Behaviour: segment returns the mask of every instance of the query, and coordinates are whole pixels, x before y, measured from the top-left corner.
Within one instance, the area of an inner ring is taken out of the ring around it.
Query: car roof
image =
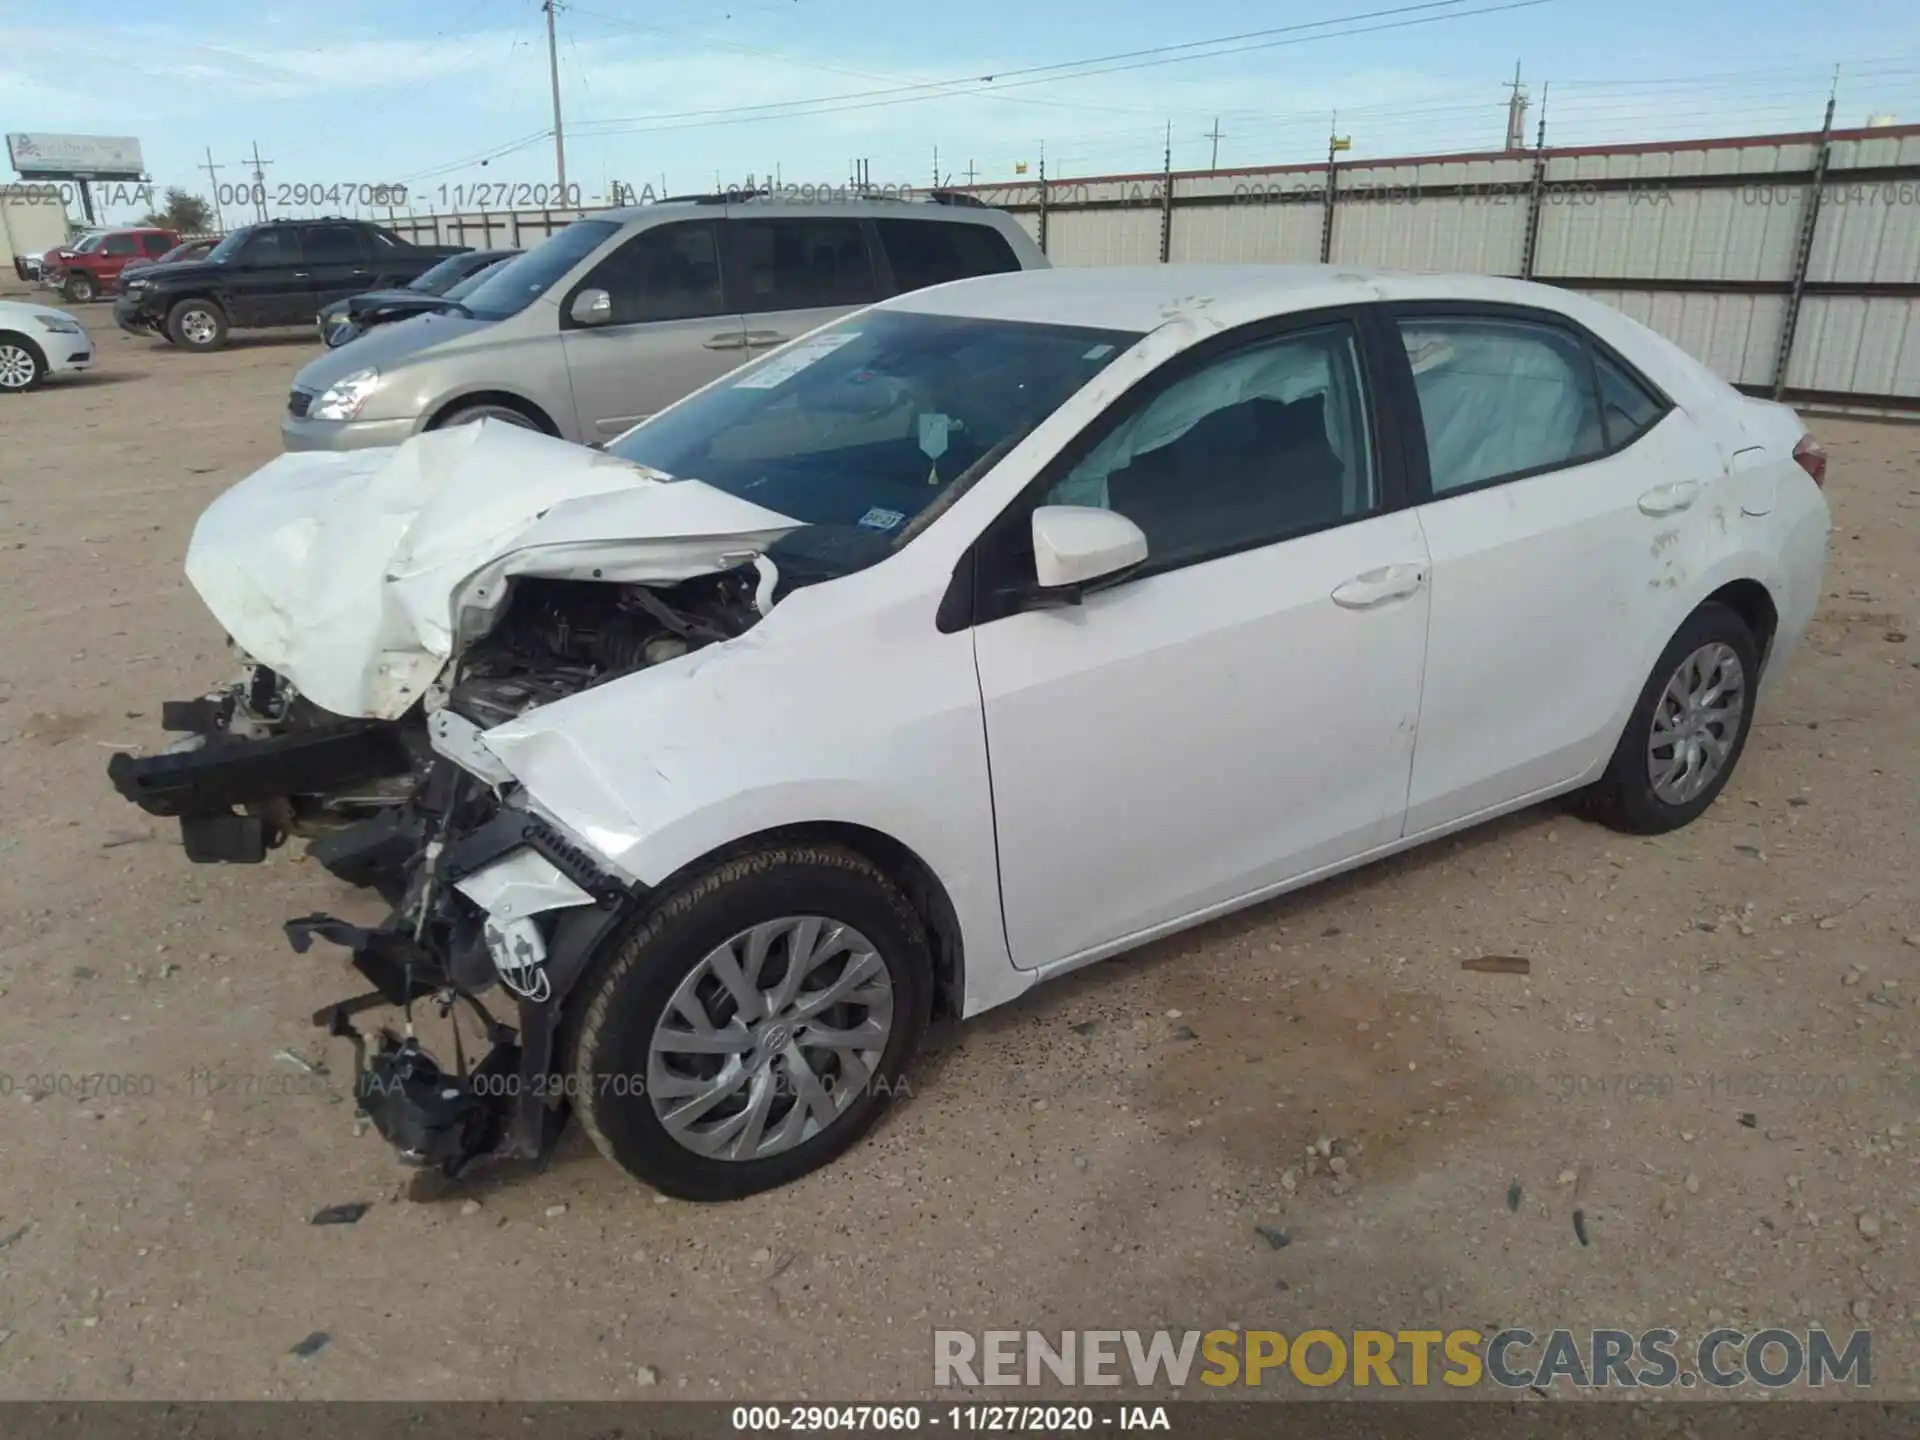
[[[722,212],[730,219],[764,216],[782,218],[821,216],[884,219],[902,218],[993,225],[1013,222],[1005,211],[979,204],[950,204],[932,200],[877,194],[865,197],[851,196],[844,200],[742,196],[732,199],[720,196],[665,200],[588,212],[581,219],[605,220],[625,224],[647,219],[708,218]]]
[[[1319,265],[1161,264],[1157,265],[1068,267],[998,274],[956,281],[909,293],[883,302],[886,308],[965,317],[1005,319],[1144,332],[1183,318],[1207,321],[1210,328],[1225,328],[1273,315],[1334,306],[1398,299],[1460,299],[1532,306],[1572,314],[1582,309],[1576,298],[1551,287],[1493,276],[1437,274]]]

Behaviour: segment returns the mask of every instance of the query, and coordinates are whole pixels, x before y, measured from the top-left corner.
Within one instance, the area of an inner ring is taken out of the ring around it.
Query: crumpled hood
[[[514,575],[665,584],[724,569],[798,527],[799,522],[694,480],[673,480],[645,467],[521,428],[489,421],[425,433],[393,449],[286,453],[222,494],[198,520],[187,554],[186,575],[235,643],[253,659],[285,676],[315,704],[341,715],[397,719],[422,695],[461,642],[488,629]]]

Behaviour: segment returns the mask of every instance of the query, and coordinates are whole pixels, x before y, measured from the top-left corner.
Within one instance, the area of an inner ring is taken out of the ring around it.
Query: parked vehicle
[[[180,243],[173,231],[149,227],[105,230],[81,239],[75,246],[48,251],[42,258],[41,285],[62,292],[69,301],[83,304],[109,292],[125,266],[136,260],[157,258]]]
[[[1046,266],[1046,258],[1010,215],[975,205],[873,200],[824,205],[716,199],[646,205],[583,218],[489,275],[453,312],[422,315],[313,360],[296,375],[281,428],[287,450],[389,446],[424,430],[491,418],[585,443],[600,443],[759,353],[884,296],[967,276]]]
[[[408,282],[463,247],[413,245],[386,228],[365,221],[331,218],[318,220],[265,222],[231,231],[201,261],[173,264],[133,277],[115,303],[115,322],[132,334],[157,333],[186,349],[208,351],[222,348],[232,330],[305,324],[320,307],[353,294]]]
[[[0,393],[21,393],[35,388],[50,376],[87,370],[95,363],[94,347],[84,327],[75,318],[57,309],[39,304],[0,300]]]
[[[123,292],[128,280],[157,266],[169,265],[204,259],[220,241],[220,236],[211,236],[183,242],[154,259],[130,261],[122,268],[112,288],[116,295]]]
[[[1642,835],[1683,827],[1710,806],[1738,765],[1756,710],[1814,613],[1829,532],[1824,453],[1787,407],[1744,397],[1670,343],[1603,303],[1524,281],[1291,267],[1157,266],[994,276],[897,296],[764,356],[591,452],[513,426],[462,427],[372,455],[283,455],[225,494],[198,521],[186,573],[254,668],[240,686],[167,712],[201,749],[109,764],[119,790],[154,814],[179,814],[190,857],[257,860],[278,828],[368,815],[308,851],[339,876],[379,883],[395,910],[373,929],[315,915],[288,924],[295,947],[340,942],[379,991],[331,1015],[423,994],[505,991],[518,1019],[474,1072],[448,1073],[413,1039],[384,1034],[356,1092],[376,1127],[416,1164],[540,1153],[563,1094],[606,1156],[671,1195],[718,1200],[777,1186],[827,1162],[863,1134],[897,1089],[935,1008],[970,1017],[1089,961],[1563,793],[1609,826]]]
[[[15,254],[14,265],[18,279],[38,281],[45,272],[47,255],[58,249],[77,250],[89,242],[97,243],[97,237],[106,233],[99,229],[88,229],[73,234],[64,246],[57,246],[47,251]]]
[[[357,295],[325,305],[315,318],[322,342],[333,349],[379,325],[425,313],[443,310],[459,312],[461,302],[483,275],[522,252],[518,250],[472,251],[449,257],[404,286]]]

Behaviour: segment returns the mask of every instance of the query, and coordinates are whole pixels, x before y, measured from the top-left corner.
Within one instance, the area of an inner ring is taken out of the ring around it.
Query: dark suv
[[[131,333],[157,333],[186,349],[209,351],[223,347],[230,330],[310,324],[314,313],[331,302],[369,290],[406,284],[440,261],[470,246],[414,246],[389,230],[365,221],[331,218],[318,220],[265,222],[232,231],[201,261],[160,266],[129,278],[115,305],[115,322]]]

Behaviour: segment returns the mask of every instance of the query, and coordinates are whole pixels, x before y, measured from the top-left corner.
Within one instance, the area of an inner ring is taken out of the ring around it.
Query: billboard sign
[[[138,138],[40,133],[9,133],[6,138],[11,164],[22,179],[143,179],[145,170]]]

